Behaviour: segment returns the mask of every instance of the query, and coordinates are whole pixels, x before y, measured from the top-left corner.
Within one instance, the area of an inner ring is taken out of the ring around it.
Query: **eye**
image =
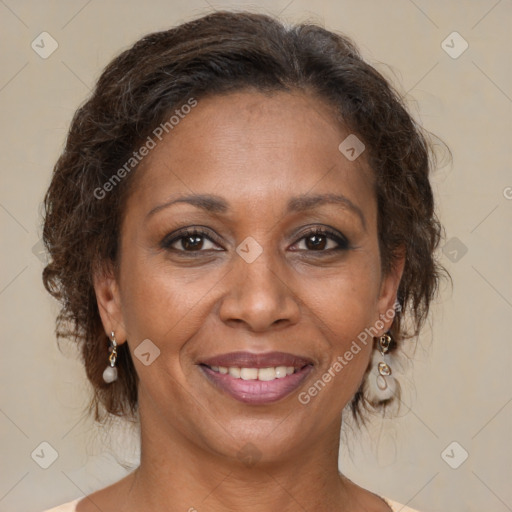
[[[169,249],[181,252],[198,252],[212,250],[222,250],[207,231],[202,229],[195,228],[193,229],[186,229],[177,234],[168,235],[162,242],[161,246],[165,249]]]
[[[315,228],[303,234],[303,235],[296,244],[300,247],[291,250],[300,251],[330,252],[332,251],[347,250],[349,247],[349,242],[344,236],[326,228]]]
[[[189,228],[167,236],[161,243],[162,248],[184,253],[195,253],[215,250],[219,252],[223,250],[213,238],[209,231],[199,228]],[[349,242],[344,236],[336,232],[326,228],[316,228],[308,231],[293,245],[298,246],[290,249],[293,251],[333,252],[334,251],[347,250],[349,247]]]

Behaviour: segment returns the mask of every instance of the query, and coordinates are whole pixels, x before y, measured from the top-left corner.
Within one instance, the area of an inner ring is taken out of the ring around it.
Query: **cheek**
[[[197,270],[174,268],[159,257],[146,256],[139,254],[126,256],[121,274],[121,297],[122,311],[128,335],[128,339],[133,347],[142,340],[149,338],[163,351],[175,352],[190,337],[199,329],[204,317],[208,301],[207,291],[212,289],[222,276],[221,270],[206,273]]]
[[[308,286],[314,292],[310,294],[308,303],[318,327],[323,333],[325,339],[329,341],[329,347],[326,346],[324,367],[329,368],[331,376],[324,376],[330,381],[332,377],[335,388],[348,399],[357,389],[368,364],[373,344],[374,329],[379,318],[377,309],[380,278],[380,268],[368,254],[353,259],[355,263],[337,272],[316,287]]]
[[[310,386],[301,391],[298,397],[300,403],[317,411],[320,416],[327,407],[332,411],[341,411],[350,401],[359,388],[368,366],[373,346],[373,337],[370,329],[375,321],[375,287],[372,279],[356,278],[344,276],[330,281],[329,286],[324,288],[324,293],[318,293],[311,297],[311,303],[317,326],[326,341],[323,352],[324,356],[320,371]]]
[[[378,317],[378,300],[380,284],[380,270],[369,252],[354,256],[347,265],[334,271],[329,275],[323,275],[321,279],[315,279],[315,276],[308,278],[304,284],[304,293],[308,292],[307,302],[321,321],[331,333],[331,337],[335,333],[337,342],[342,348],[348,341],[358,336],[360,332],[374,324]]]
[[[182,365],[182,352],[188,340],[196,334],[204,322],[205,310],[205,292],[214,285],[207,280],[184,278],[186,274],[181,270],[171,270],[168,266],[141,259],[129,261],[127,257],[122,283],[122,310],[126,325],[128,342],[137,374],[140,378],[140,392],[147,393],[163,404],[169,399],[176,406],[186,407],[187,403],[183,399],[183,384],[186,380],[186,374],[191,367]],[[146,360],[140,355],[147,352],[151,354]]]

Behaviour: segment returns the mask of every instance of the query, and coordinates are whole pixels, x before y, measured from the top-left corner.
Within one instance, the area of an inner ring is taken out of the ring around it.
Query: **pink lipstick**
[[[252,404],[263,404],[275,402],[287,396],[299,387],[313,368],[312,360],[302,356],[281,352],[254,353],[248,352],[233,352],[212,357],[201,361],[199,366],[204,374],[214,386],[239,401]]]

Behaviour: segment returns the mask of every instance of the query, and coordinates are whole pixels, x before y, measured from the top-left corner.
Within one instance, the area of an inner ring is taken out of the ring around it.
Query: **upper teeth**
[[[293,366],[289,367],[284,366],[261,368],[246,368],[234,367],[210,366],[211,369],[222,374],[228,374],[233,377],[245,380],[251,380],[270,381],[279,378],[283,378],[294,373],[295,369]]]

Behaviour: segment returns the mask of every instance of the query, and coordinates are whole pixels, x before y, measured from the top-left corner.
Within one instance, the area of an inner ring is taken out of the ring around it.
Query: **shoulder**
[[[393,512],[420,512],[416,510],[389,499],[388,498],[384,498],[385,502],[389,505]]]
[[[46,510],[42,512],[74,512],[76,511],[76,507],[81,498],[79,498],[72,501],[53,508]]]
[[[72,501],[50,509],[46,510],[42,512],[76,512],[76,507],[81,499],[81,497]],[[389,499],[387,498],[383,498],[388,505],[389,505],[393,512],[420,512],[416,510]]]

